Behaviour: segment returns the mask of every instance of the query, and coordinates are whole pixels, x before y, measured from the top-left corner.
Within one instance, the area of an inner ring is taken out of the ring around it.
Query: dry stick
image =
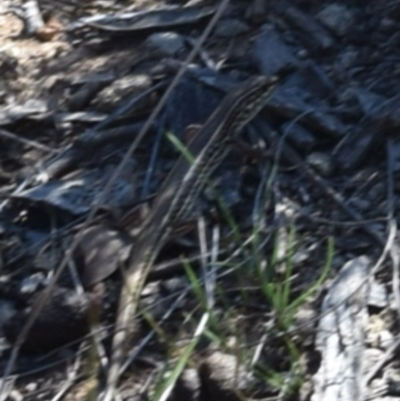
[[[58,151],[57,150],[47,146],[39,143],[39,142],[20,137],[13,133],[9,131],[2,129],[0,129],[0,136],[23,144],[37,149],[43,151],[50,153],[55,153]]]
[[[44,291],[31,315],[19,334],[8,361],[6,367],[0,386],[0,399],[3,394],[5,379],[9,376],[13,369],[20,349],[27,336],[27,335],[37,318],[45,303],[51,294],[57,281],[65,267],[71,259],[74,250],[82,239],[83,231],[87,228],[99,209],[99,205],[103,204],[113,185],[119,175],[127,164],[131,155],[155,120],[176,86],[202,46],[229,3],[229,0],[222,0],[216,12],[196,44],[179,70],[146,122],[136,138],[133,142],[116,170],[105,186],[103,192],[99,194],[97,203],[85,221],[80,231],[71,245],[71,247],[64,257],[58,270],[51,281],[48,286]]]
[[[327,225],[343,227],[347,227],[362,226],[368,224],[387,222],[387,218],[386,217],[382,217],[373,219],[367,219],[359,221],[358,220],[344,221],[340,221],[327,219],[313,216],[311,216],[305,212],[301,213],[302,216],[308,218],[312,221],[323,224]]]

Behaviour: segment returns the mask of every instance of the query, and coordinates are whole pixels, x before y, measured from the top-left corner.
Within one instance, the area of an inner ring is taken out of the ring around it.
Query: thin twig
[[[50,153],[56,153],[59,151],[55,149],[41,144],[36,141],[31,140],[18,136],[14,134],[9,131],[2,129],[0,129],[0,136],[18,142],[36,149]]]
[[[154,145],[152,150],[148,167],[146,173],[142,188],[141,195],[141,199],[142,199],[146,198],[149,194],[149,186],[154,169],[155,162],[157,158],[159,152],[162,136],[163,138],[163,133],[160,127],[159,126],[158,130]]]

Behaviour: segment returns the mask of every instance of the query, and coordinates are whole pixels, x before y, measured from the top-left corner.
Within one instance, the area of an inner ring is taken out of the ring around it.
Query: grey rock
[[[172,57],[177,54],[180,50],[184,49],[184,41],[182,37],[178,34],[174,32],[161,32],[150,35],[146,41],[147,46],[156,51],[157,55],[166,56]]]
[[[142,93],[144,91],[150,88],[152,81],[149,75],[145,74],[130,74],[116,80],[110,85],[101,90],[93,101],[93,105],[100,111],[104,111],[108,112],[113,109],[121,105],[125,101],[127,97]],[[140,108],[141,106],[145,107],[146,103],[146,98],[144,101],[138,103],[137,107]]]
[[[215,36],[225,38],[229,38],[237,36],[248,32],[250,29],[248,25],[240,20],[231,18],[232,19],[227,19],[221,20],[215,29],[214,34]]]
[[[396,21],[393,19],[389,18],[385,17],[387,18],[382,18],[380,21],[380,27],[382,31],[390,32],[392,30],[397,26]]]
[[[306,345],[310,345],[314,342],[315,329],[315,325],[310,323],[316,321],[318,318],[318,314],[316,310],[309,305],[304,305],[299,308],[296,312],[294,316],[293,322],[293,326],[296,330],[296,334],[301,338],[302,344]]]
[[[95,225],[84,230],[79,238],[79,243],[76,250],[76,257],[82,259],[84,267],[82,277],[83,284],[87,288],[92,286],[104,280],[114,273],[128,258],[131,245],[129,238],[122,232],[110,229],[101,225]]]
[[[328,176],[331,175],[334,169],[331,157],[326,154],[327,153],[319,152],[312,152],[307,158],[307,163],[320,173],[320,174],[324,176]]]
[[[249,388],[250,384],[250,374],[246,372],[245,366],[241,365],[236,356],[222,353],[220,352],[215,352],[210,356],[201,364],[199,369],[202,386],[202,392],[204,390],[203,399],[213,399],[221,401],[236,401],[241,400],[240,393]]]
[[[307,49],[301,49],[297,51],[297,56],[301,59],[305,59],[309,57],[309,51],[308,53]]]
[[[352,25],[354,21],[353,13],[346,7],[342,5],[336,4],[329,4],[319,13],[317,17],[322,24],[324,25],[337,35],[340,36],[344,36]]]
[[[294,52],[281,38],[279,34],[272,25],[265,25],[262,34],[257,37],[251,50],[251,57],[254,61],[258,69],[261,74],[270,75],[276,74],[282,70],[297,64],[298,61],[294,54]]]
[[[358,53],[356,50],[350,48],[346,50],[340,55],[339,60],[339,65],[341,68],[346,70],[351,68],[357,63]]]
[[[186,278],[182,277],[173,277],[173,278],[165,280],[163,280],[161,284],[163,290],[170,294],[172,293],[176,293],[179,291],[183,290],[188,284],[188,282]]]
[[[200,400],[200,387],[201,387],[199,375],[197,369],[185,369],[182,373],[177,382],[171,395],[170,401],[195,401]]]
[[[43,273],[37,273],[23,279],[21,282],[20,292],[25,295],[26,294],[31,294],[35,293],[40,285],[44,285],[46,281],[45,277]]]
[[[25,390],[28,392],[32,392],[36,391],[38,387],[38,383],[36,382],[30,382],[32,383],[28,383],[25,387]]]

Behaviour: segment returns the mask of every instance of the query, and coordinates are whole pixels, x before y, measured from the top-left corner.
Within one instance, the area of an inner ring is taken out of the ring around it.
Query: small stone
[[[171,294],[171,293],[175,293],[179,291],[185,289],[188,284],[188,282],[186,278],[182,277],[175,277],[164,281],[164,279],[161,284],[162,285],[162,289]]]
[[[262,33],[256,38],[251,52],[251,56],[260,73],[267,75],[273,75],[298,63],[293,51],[282,39],[278,32],[274,28],[272,25],[265,25]]]
[[[334,169],[333,167],[332,160],[326,153],[320,152],[312,152],[307,158],[307,163],[320,173],[320,174],[324,176],[328,176],[331,175]]]
[[[339,62],[340,62],[340,66],[344,69],[350,69],[356,63],[358,56],[358,52],[355,50],[350,49],[346,50],[341,54]]]
[[[152,81],[149,75],[145,74],[130,74],[116,80],[110,85],[100,91],[92,103],[98,110],[108,112],[118,107],[124,102],[128,96],[132,96],[136,93],[139,94],[150,88]],[[148,100],[144,99],[137,107],[145,107]]]
[[[21,281],[20,293],[25,295],[28,294],[32,294],[36,292],[38,290],[39,286],[43,285],[47,282],[43,273],[37,273],[25,278]]]
[[[11,400],[12,401],[23,401],[24,397],[19,391],[14,389],[15,390],[12,390],[7,398]]]
[[[214,34],[215,36],[223,38],[229,38],[237,36],[246,33],[250,30],[249,26],[245,23],[237,19],[227,19],[221,20],[215,29]]]
[[[38,387],[38,383],[34,382],[32,382],[30,383],[25,386],[25,390],[28,392],[32,392],[36,390]]]
[[[301,338],[302,344],[306,345],[306,344],[310,345],[314,342],[315,330],[314,324],[309,324],[317,319],[317,314],[316,310],[309,305],[306,305],[299,308],[296,312],[293,318],[293,326],[295,329],[297,335]]]
[[[390,31],[396,27],[396,23],[393,19],[389,18],[382,18],[380,21],[380,28],[384,31]]]
[[[236,356],[222,353],[220,352],[215,352],[202,363],[199,370],[202,386],[204,390],[205,399],[217,399],[221,401],[234,401],[243,399],[239,396],[239,392],[244,391],[249,388],[250,382],[250,375],[239,361]]]
[[[338,4],[330,4],[323,9],[318,15],[317,17],[322,24],[323,24],[338,36],[344,36],[352,25],[354,20],[352,12],[346,7]]]
[[[195,401],[200,400],[200,390],[201,388],[199,375],[197,369],[185,369],[177,381],[176,385],[171,395],[171,401]]]
[[[297,55],[299,58],[304,59],[308,58],[309,57],[309,53],[307,49],[300,49],[299,51],[298,49]]]
[[[178,34],[174,32],[161,32],[159,33],[155,33],[149,36],[146,42],[147,45],[158,53],[163,56],[167,56],[171,57],[175,55],[184,48],[184,41],[182,37]]]

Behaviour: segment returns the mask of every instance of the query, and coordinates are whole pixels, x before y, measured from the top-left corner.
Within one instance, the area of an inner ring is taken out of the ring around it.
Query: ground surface
[[[201,271],[199,238],[196,224],[183,235],[174,236],[160,254],[142,300],[142,308],[153,315],[144,319],[134,344],[138,344],[153,328],[157,334],[147,343],[120,385],[123,399],[155,395],[166,377],[184,358],[198,324],[210,304],[212,312],[206,332],[193,351],[171,397],[178,399],[239,399],[236,390],[253,399],[309,399],[316,390],[316,376],[325,352],[317,346],[316,336],[323,298],[345,263],[365,255],[373,267],[386,244],[389,250],[382,266],[374,270],[374,282],[362,327],[363,378],[387,352],[388,360],[369,381],[368,393],[397,400],[399,367],[395,357],[398,331],[397,258],[396,240],[398,213],[398,175],[400,163],[399,121],[400,2],[389,0],[380,2],[289,0],[283,2],[233,0],[195,60],[196,67],[187,73],[118,180],[97,219],[102,222],[94,240],[85,239],[73,266],[61,277],[59,285],[77,294],[87,278],[100,274],[105,280],[103,327],[112,322],[120,281],[119,264],[113,241],[116,229],[133,232],[140,226],[150,195],[155,194],[179,154],[163,134],[171,131],[185,144],[192,135],[186,126],[203,123],[220,102],[225,91],[254,74],[287,76],[265,109],[244,134],[239,149],[233,152],[213,176],[224,205],[231,211],[228,220],[211,189],[201,198],[194,217],[205,216],[206,249],[215,251]],[[38,1],[45,25],[29,36],[16,12],[20,4],[15,0],[4,0],[0,8],[0,224],[2,321],[31,305],[53,275],[78,228],[103,187],[175,73],[177,61],[183,61],[210,19],[197,17],[183,25],[160,26],[161,17],[149,28],[120,32],[138,21],[111,23],[121,30],[117,35],[85,23],[77,30],[69,25],[83,17],[120,12],[159,9],[183,2],[147,1]],[[22,350],[11,380],[9,399],[86,399],[94,382],[90,375],[100,363],[89,340],[79,348],[68,344],[85,333],[86,315],[79,315],[75,298],[60,299],[60,310],[55,297],[30,343],[37,353]],[[141,93],[146,95],[102,128],[99,124]],[[181,267],[180,256],[193,257],[193,276]],[[180,295],[181,299],[165,323],[160,320]],[[0,366],[4,369],[11,349],[4,349]],[[199,4],[198,11],[215,6],[216,1]],[[52,344],[68,346],[48,355]],[[96,257],[89,263],[88,252],[96,249]],[[108,353],[110,343],[105,339],[103,352]],[[80,298],[79,309],[88,304]],[[128,224],[122,217],[131,212]]]

